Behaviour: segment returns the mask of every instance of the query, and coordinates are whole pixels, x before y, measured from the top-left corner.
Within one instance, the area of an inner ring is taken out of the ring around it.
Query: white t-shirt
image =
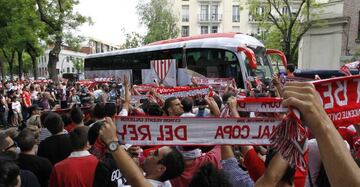
[[[168,181],[162,182],[150,179],[146,179],[152,184],[153,187],[172,187],[171,183]]]
[[[211,117],[212,116],[211,111],[207,108],[206,107],[204,113],[203,117]],[[195,116],[199,116],[198,115],[199,108],[195,108],[194,107],[193,112],[195,115]]]
[[[19,101],[14,101],[16,102],[12,102],[11,107],[12,105],[12,109],[14,112],[21,113],[21,105]]]
[[[196,117],[196,115],[190,112],[185,112],[187,113],[183,113],[182,115],[179,116],[182,117]]]

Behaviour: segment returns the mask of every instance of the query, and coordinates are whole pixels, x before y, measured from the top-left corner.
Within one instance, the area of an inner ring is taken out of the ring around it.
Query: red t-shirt
[[[215,146],[212,150],[201,156],[195,159],[191,164],[187,165],[186,166],[184,172],[178,177],[174,179],[170,180],[171,183],[173,187],[187,187],[191,181],[194,175],[198,172],[199,168],[208,163],[212,163],[216,168],[220,169],[221,167],[221,162],[220,164],[221,156],[221,150],[220,146]]]
[[[26,107],[30,107],[31,105],[31,98],[30,93],[24,90],[22,94],[24,104]]]
[[[94,180],[96,168],[99,161],[94,155],[88,155],[90,156],[78,157],[70,157],[60,162],[55,165],[50,176],[49,182],[49,186],[56,187],[92,187]]]
[[[255,182],[264,174],[265,170],[265,165],[263,160],[261,160],[254,149],[250,149],[245,155],[244,159],[244,163],[248,171],[250,176],[253,180]]]
[[[76,124],[74,123],[72,123],[63,128],[68,132],[69,134],[76,126]]]

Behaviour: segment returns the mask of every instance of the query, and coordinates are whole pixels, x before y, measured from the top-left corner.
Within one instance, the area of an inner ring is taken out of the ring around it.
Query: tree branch
[[[288,0],[284,0],[285,3],[288,10],[288,12],[290,19],[290,26],[292,22],[292,17],[291,8],[289,3]]]
[[[272,2],[271,0],[267,0],[268,2],[269,4],[270,2],[270,7],[273,6],[276,11],[279,15],[283,21],[285,26],[287,27],[287,22],[280,11],[279,10],[277,6],[276,7],[276,2]]]
[[[289,19],[291,20],[289,28],[290,31],[292,29],[297,19],[300,14],[300,13],[302,10],[304,3],[308,0],[303,0],[300,5],[299,9],[296,14],[294,18],[295,19]],[[290,14],[291,16],[291,13]]]
[[[43,8],[42,4],[41,4],[40,0],[36,0],[37,6],[38,4],[38,8],[40,15],[40,19],[51,28],[53,29],[56,28],[55,26],[45,14]]]
[[[296,41],[291,50],[291,54],[294,54],[296,50],[298,47],[299,43],[301,40],[304,34],[312,27],[312,23],[311,22],[307,24],[304,29],[299,35],[296,40]]]
[[[269,17],[280,31],[282,34],[283,35],[285,35],[285,31],[279,24],[274,16],[275,15],[272,15],[271,11],[271,7],[270,5],[269,16]]]

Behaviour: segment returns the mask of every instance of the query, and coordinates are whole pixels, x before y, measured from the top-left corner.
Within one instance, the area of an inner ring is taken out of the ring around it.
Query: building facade
[[[311,28],[304,36],[299,47],[299,58],[298,65],[300,69],[338,69],[345,63],[351,61],[352,56],[360,46],[360,4],[359,0],[322,0],[323,4],[322,4],[318,14],[318,19],[323,22],[319,26]]]
[[[62,49],[59,55],[59,60],[57,64],[56,65],[57,74],[58,74],[60,78],[63,73],[83,73],[82,71],[78,72],[74,65],[75,62],[79,62],[83,63],[85,58],[87,54],[86,53],[78,52],[67,49],[63,48],[65,49]],[[38,60],[38,76],[41,77],[45,78],[49,77],[48,66],[49,55],[50,49],[47,49],[44,54],[44,55],[39,57]]]
[[[169,0],[170,4],[171,3],[174,14],[180,19],[178,23],[180,30],[180,37],[211,33],[230,32],[239,32],[249,34],[254,34],[258,32],[257,27],[257,21],[253,20],[249,15],[249,11],[247,7],[247,0]]]
[[[90,38],[79,51],[75,51],[65,46],[63,46],[61,51],[59,55],[59,60],[56,65],[57,73],[60,77],[65,73],[78,73],[83,74],[83,71],[78,71],[75,66],[75,63],[84,63],[84,58],[85,60],[86,55],[90,54],[99,53],[117,50],[119,49],[119,47],[108,43],[106,43],[96,39]],[[38,57],[38,77],[48,78],[49,76],[48,67],[47,69],[48,64],[50,48],[48,48],[42,56]]]

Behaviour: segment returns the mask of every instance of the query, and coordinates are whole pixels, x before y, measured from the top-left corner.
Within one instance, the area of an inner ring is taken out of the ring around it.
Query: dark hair
[[[163,111],[160,106],[156,103],[151,102],[150,104],[149,102],[147,109],[148,107],[148,115],[153,116],[163,116]]]
[[[169,115],[168,109],[171,107],[172,100],[173,101],[175,100],[179,98],[176,97],[170,97],[166,99],[164,103],[163,109],[166,114]]]
[[[88,133],[88,140],[90,145],[94,145],[96,141],[97,137],[98,139],[100,129],[102,125],[102,123],[96,122],[89,128]]]
[[[5,133],[1,132],[0,135],[0,152],[5,149],[6,149],[7,145],[8,146],[6,141],[5,141],[7,137],[10,137]]]
[[[166,167],[166,171],[160,176],[159,180],[163,182],[177,177],[181,175],[185,168],[185,165],[183,157],[181,153],[174,147],[170,147],[170,148],[172,151],[163,157],[159,162]]]
[[[232,186],[230,182],[228,180],[225,174],[221,171],[215,168],[213,164],[209,163],[203,165],[194,176],[191,181],[189,185],[189,187],[196,187],[200,186],[209,187],[230,187]]]
[[[191,112],[194,104],[193,99],[190,97],[186,97],[182,99],[181,103],[183,106],[184,113],[185,112]]]
[[[318,175],[315,181],[314,181],[310,181],[314,183],[318,186],[325,187],[331,187],[330,182],[329,182],[327,174],[325,169],[323,163],[321,163]]]
[[[214,95],[213,98],[215,101],[220,111],[222,105],[222,101],[220,97],[218,95]]]
[[[82,111],[79,107],[73,107],[70,112],[70,116],[73,123],[78,124],[79,124],[83,121],[84,115]]]
[[[149,112],[149,106],[152,102],[151,103],[149,99],[144,99],[142,103],[141,107],[146,114],[150,113]]]
[[[69,125],[70,123],[71,125],[71,121],[70,114],[66,113],[62,113],[64,114],[61,114],[61,117],[65,127]]]
[[[18,146],[21,150],[23,152],[30,151],[36,143],[36,139],[34,133],[29,129],[25,129],[21,131],[17,137],[16,140]]]
[[[63,131],[63,127],[64,125],[60,115],[56,113],[52,112],[50,112],[46,117],[44,121],[44,123],[46,127],[50,132],[52,134],[56,134]]]
[[[70,140],[72,147],[73,151],[78,150],[82,150],[86,145],[88,141],[88,133],[89,127],[85,126],[81,126],[73,129],[74,130],[70,132]]]
[[[105,113],[106,116],[109,117],[113,117],[116,113],[116,104],[114,103],[106,103],[104,107]]]
[[[294,181],[294,179],[295,171],[296,171],[294,166],[288,166],[285,173],[282,177],[281,181],[288,183],[290,185],[292,185]],[[266,157],[265,162],[265,167],[267,167],[270,163],[272,159],[277,153],[277,152],[274,148],[270,148]]]
[[[231,91],[229,91],[223,94],[225,95],[222,96],[222,100],[224,104],[226,104],[228,100],[231,96],[235,96],[235,93]]]
[[[286,65],[288,66],[286,67],[288,71],[290,71],[292,74],[295,70],[295,65],[290,63]]]
[[[0,186],[8,187],[15,186],[19,183],[19,181],[17,177],[20,175],[20,170],[16,163],[13,161],[4,160],[0,160]]]
[[[43,127],[46,128],[45,121],[46,117],[52,112],[50,111],[43,111],[40,116],[40,120]]]
[[[97,103],[94,108],[93,113],[93,117],[99,119],[104,118],[106,117],[105,108],[105,104],[103,103]]]

